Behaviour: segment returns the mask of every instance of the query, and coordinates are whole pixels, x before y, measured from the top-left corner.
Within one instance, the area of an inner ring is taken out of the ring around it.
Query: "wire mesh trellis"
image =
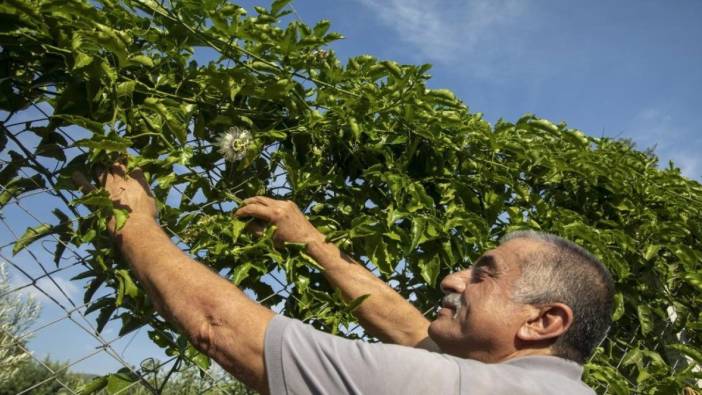
[[[3,210],[0,222],[5,230],[0,241],[0,258],[8,267],[13,275],[11,285],[0,298],[20,293],[37,295],[44,303],[45,314],[23,334],[4,334],[14,336],[14,344],[30,355],[47,373],[18,391],[22,394],[39,392],[44,387],[58,388],[60,392],[76,394],[85,382],[65,382],[62,374],[69,370],[90,371],[91,361],[100,360],[99,364],[108,364],[112,370],[124,369],[138,379],[122,389],[123,393],[163,393],[168,377],[159,384],[155,379],[159,372],[167,372],[179,367],[182,362],[175,357],[162,356],[163,362],[155,361],[151,355],[140,360],[139,353],[133,349],[134,339],[140,333],[109,336],[109,329],[101,334],[96,333],[94,318],[86,315],[87,304],[77,300],[76,288],[65,279],[84,266],[89,252],[66,245],[70,256],[62,259],[59,265],[52,267],[51,249],[44,243],[36,244],[14,257],[9,253],[18,236],[18,229],[47,222],[48,209],[64,205],[66,200],[56,196],[58,192],[45,188],[13,199]],[[240,386],[234,386],[226,374],[201,368],[196,364],[190,365],[200,373],[195,379],[199,383],[195,393],[238,393],[247,391]],[[42,357],[32,352],[32,347],[39,346],[42,342],[31,340],[49,337],[68,350],[84,346],[85,352],[75,352],[66,357],[59,354],[58,358],[67,358],[67,362],[57,368],[48,364]],[[288,290],[289,285],[281,274],[271,273],[266,280],[276,285],[276,293],[258,297],[261,302],[276,295],[294,297]],[[56,338],[56,333],[63,334],[75,331],[81,335],[71,340],[82,344],[70,344],[67,340]],[[613,343],[623,354],[616,367],[621,365],[630,345]],[[601,393],[610,393],[608,385],[597,389]],[[349,332],[357,331],[359,327],[350,327]],[[59,239],[53,239],[53,243],[61,243]],[[630,383],[632,388],[636,388],[636,383]]]
[[[18,335],[5,333],[4,336],[14,336],[14,342],[9,343],[29,352],[24,343],[33,338],[47,335],[52,337],[57,333],[78,332],[82,334],[83,340],[88,338],[93,339],[92,350],[80,355],[70,357],[69,362],[60,368],[64,370],[77,366],[89,370],[88,362],[96,357],[109,358],[112,362],[112,366],[122,367],[140,380],[135,380],[133,386],[137,385],[152,393],[161,392],[148,380],[148,375],[159,371],[159,369],[145,369],[140,362],[127,354],[129,344],[135,335],[131,334],[120,335],[108,338],[104,334],[97,334],[93,317],[86,317],[87,303],[76,302],[75,286],[65,280],[65,276],[73,274],[84,265],[88,252],[83,250],[77,250],[66,244],[67,251],[72,255],[68,261],[64,258],[54,269],[48,266],[51,259],[47,259],[48,249],[39,244],[30,247],[24,252],[12,257],[9,251],[18,237],[17,230],[26,224],[47,222],[40,211],[31,200],[38,200],[41,205],[54,207],[65,204],[65,200],[57,198],[53,193],[46,189],[16,198],[4,208],[0,220],[5,230],[0,249],[0,258],[9,267],[12,274],[12,283],[0,298],[4,298],[17,293],[35,293],[44,301],[45,309],[58,310],[60,315],[56,317],[46,314],[26,332]],[[75,393],[79,389],[62,382],[59,377],[60,371],[55,371],[39,358],[32,354],[37,363],[49,371],[50,376],[27,387],[20,390],[20,393],[31,393],[50,383],[58,383],[62,389],[70,393]],[[203,392],[218,387],[224,378],[216,378],[207,370],[201,369],[203,380],[209,383],[210,388],[204,387]],[[166,368],[177,363],[173,357],[159,364],[156,368]],[[61,338],[52,338],[64,347],[78,346],[65,344]],[[121,352],[117,351],[116,346],[128,340]],[[57,330],[57,326],[69,324],[67,329]],[[62,240],[54,239],[57,244]]]
[[[34,244],[14,257],[10,251],[22,229],[49,222],[51,209],[60,207],[73,212],[77,216],[83,213],[68,203],[75,197],[69,191],[55,189],[55,168],[24,147],[33,144],[32,137],[24,133],[29,125],[43,125],[50,117],[50,109],[35,104],[28,113],[5,114],[4,130],[11,139],[10,145],[24,153],[30,161],[45,166],[47,173],[36,173],[52,187],[38,189],[14,198],[2,211],[0,221],[5,230],[0,241],[0,257],[12,271],[14,284],[0,297],[22,293],[33,293],[44,302],[46,313],[25,333],[4,335],[13,337],[13,344],[27,352],[40,347],[41,339],[48,337],[65,348],[82,348],[69,355],[66,363],[57,367],[36,355],[32,355],[38,366],[49,374],[17,390],[21,393],[34,393],[48,387],[67,393],[77,393],[83,384],[64,379],[63,373],[68,370],[96,372],[92,364],[107,360],[111,371],[124,368],[124,374],[130,376],[131,383],[120,390],[126,393],[159,393],[168,392],[167,382],[185,361],[178,357],[159,355],[164,361],[155,360],[153,355],[144,356],[137,348],[139,336],[144,337],[143,331],[118,335],[110,332],[110,325],[98,335],[93,317],[87,313],[88,304],[78,301],[74,284],[65,280],[83,268],[90,252],[84,249],[75,249],[66,244],[69,257],[63,258],[53,268],[51,246],[64,242],[54,236],[49,236],[50,240]],[[196,363],[191,363],[192,368],[198,372],[196,379],[200,384],[193,393],[232,393],[245,391],[220,372],[202,368]],[[268,295],[257,295],[260,302],[277,296],[294,299],[284,275],[274,272],[265,277],[275,291]],[[628,344],[612,342],[622,355],[615,368],[621,367],[636,335]],[[70,339],[55,338],[68,333],[79,333],[78,337]],[[597,388],[600,393],[611,393],[610,385]],[[302,74],[294,77],[316,83],[321,83]],[[326,86],[343,94],[355,94],[333,86]],[[175,242],[179,242],[179,235],[167,228]],[[357,326],[346,328],[349,333],[359,331]],[[180,197],[185,195],[175,185],[174,190]],[[36,175],[25,172],[23,176],[28,178]],[[208,173],[209,177],[215,178],[222,175]],[[74,131],[64,134],[69,140]],[[6,166],[9,158],[0,158]],[[0,194],[6,190],[5,186],[0,186]],[[630,382],[631,388],[636,388],[636,383]],[[181,242],[182,249],[189,248]]]
[[[76,197],[72,192],[53,188],[40,188],[16,197],[6,204],[0,214],[0,222],[6,231],[0,241],[0,260],[9,267],[12,276],[12,283],[0,298],[20,293],[38,295],[47,310],[58,310],[58,317],[45,314],[25,332],[20,334],[2,333],[12,339],[6,347],[18,347],[31,356],[40,367],[48,372],[48,376],[17,389],[18,393],[34,393],[46,387],[68,393],[78,393],[86,383],[84,379],[75,385],[61,380],[62,373],[70,369],[91,370],[90,361],[97,359],[108,360],[112,372],[121,369],[132,375],[130,384],[117,391],[163,393],[167,380],[183,361],[174,356],[147,368],[143,364],[153,360],[152,355],[142,360],[129,355],[130,345],[139,333],[118,335],[108,338],[104,334],[110,332],[109,328],[98,334],[93,317],[87,317],[88,303],[77,302],[76,286],[67,280],[66,276],[74,275],[83,268],[89,267],[86,262],[90,252],[82,248],[78,250],[52,234],[50,240],[31,245],[16,256],[12,255],[12,248],[20,236],[22,229],[50,222],[50,209],[61,208],[71,211],[77,216],[71,222],[77,221],[80,214],[69,202]],[[47,336],[59,342],[61,347],[72,348],[65,342],[53,336],[57,333],[64,334],[73,332],[82,333],[81,343],[86,339],[92,339],[91,347],[84,353],[71,353],[68,361],[57,368],[52,366],[29,350],[37,341],[30,340]],[[3,131],[11,140],[8,150],[17,149],[26,154],[28,159],[49,169],[49,165],[41,164],[42,159],[33,154],[27,147],[34,143],[24,133],[30,124],[34,126],[47,121],[51,110],[35,104],[32,110],[44,116],[26,121],[15,121],[26,114],[4,114]],[[215,370],[217,376],[192,361],[190,367],[200,372],[198,380],[204,383],[198,387],[196,393],[214,393],[251,392],[235,382],[220,370]],[[278,289],[269,295],[259,295],[259,301],[263,302],[275,296],[294,297],[288,291],[289,284],[280,274],[270,273],[263,279]],[[62,257],[53,268],[51,244],[62,243],[71,258]],[[169,371],[159,387],[154,385],[151,377],[163,371]],[[54,173],[41,174],[49,185],[55,186],[57,180]],[[170,228],[165,228],[184,251],[188,248]],[[21,175],[29,179],[34,175],[21,168]],[[12,163],[6,158],[0,158],[4,167]],[[72,135],[60,129],[66,138],[75,141]],[[0,185],[0,193],[9,192],[5,185]],[[178,187],[174,186],[175,192],[187,198]],[[117,351],[117,346],[123,346],[122,351]],[[63,325],[64,329],[56,330]]]

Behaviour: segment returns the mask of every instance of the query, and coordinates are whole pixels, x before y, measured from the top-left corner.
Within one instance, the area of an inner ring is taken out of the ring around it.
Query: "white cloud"
[[[428,0],[357,0],[378,16],[383,23],[396,31],[401,40],[414,47],[414,53],[424,61],[435,63],[453,63],[458,60],[479,63],[485,68],[496,63],[500,57],[510,56],[510,52],[517,55],[523,51],[519,44],[520,38],[513,34],[516,19],[524,13],[527,5],[525,1],[507,0],[480,0],[462,1]]]

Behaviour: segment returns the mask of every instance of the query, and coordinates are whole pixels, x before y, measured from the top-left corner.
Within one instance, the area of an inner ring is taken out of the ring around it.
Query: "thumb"
[[[258,219],[254,219],[251,221],[245,226],[245,230],[258,236],[262,235],[265,230],[269,224],[265,221]]]
[[[84,195],[96,189],[86,177],[83,173],[79,171],[73,172],[71,177],[73,182]]]

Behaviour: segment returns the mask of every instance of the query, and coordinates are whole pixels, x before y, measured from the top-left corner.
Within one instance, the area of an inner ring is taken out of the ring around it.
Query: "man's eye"
[[[478,267],[477,268],[473,268],[471,271],[471,281],[473,282],[477,282],[481,281],[485,274],[484,270],[482,268]]]

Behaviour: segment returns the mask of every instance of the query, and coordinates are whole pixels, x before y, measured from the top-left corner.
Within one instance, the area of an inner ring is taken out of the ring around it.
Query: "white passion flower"
[[[252,144],[253,141],[251,133],[247,130],[236,127],[232,127],[220,136],[217,142],[218,148],[219,146],[218,152],[224,156],[225,160],[232,162],[238,161],[244,158],[247,151]]]

